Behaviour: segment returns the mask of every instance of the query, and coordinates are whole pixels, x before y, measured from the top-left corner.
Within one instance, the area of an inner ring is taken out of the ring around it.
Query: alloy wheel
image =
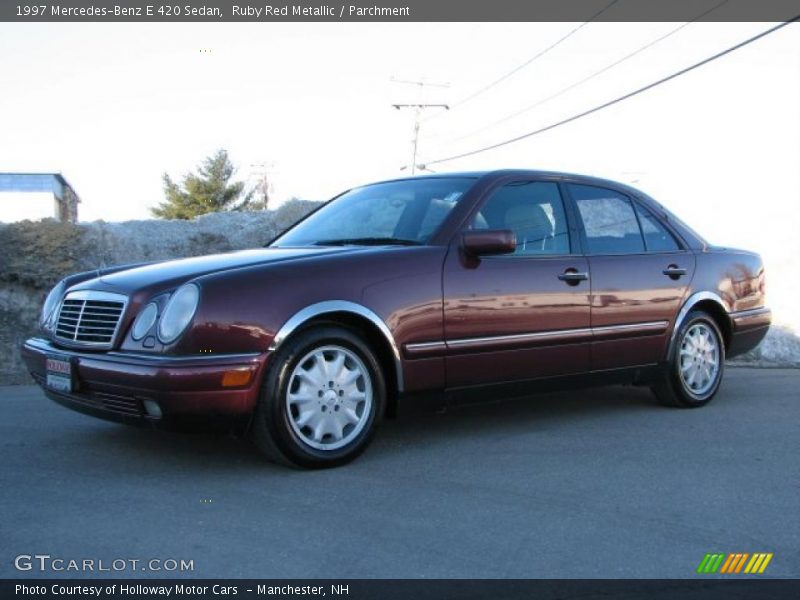
[[[720,369],[720,353],[719,342],[713,330],[706,323],[698,322],[691,325],[684,335],[681,343],[679,357],[679,370],[681,382],[686,390],[694,396],[701,397],[708,393],[714,386]]]
[[[326,345],[311,350],[297,363],[290,377],[285,400],[287,412],[292,429],[302,442],[317,450],[334,450],[345,446],[357,437],[368,421],[373,401],[373,389],[368,370],[361,358],[351,350],[337,345]]]

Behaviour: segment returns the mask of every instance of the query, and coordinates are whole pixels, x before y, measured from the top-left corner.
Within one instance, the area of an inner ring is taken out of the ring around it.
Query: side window
[[[568,184],[570,192],[575,201],[583,223],[589,252],[594,254],[617,253],[638,253],[646,250],[632,202],[625,196],[608,189],[591,186]]]
[[[556,183],[529,181],[520,181],[508,184],[495,191],[485,203],[470,225],[471,229],[510,229],[515,233],[517,240],[517,248],[513,255],[546,255],[569,254],[570,250],[568,230],[563,202]]]
[[[636,207],[645,240],[647,250],[650,252],[666,252],[679,250],[680,247],[671,233],[647,210],[640,206]]]

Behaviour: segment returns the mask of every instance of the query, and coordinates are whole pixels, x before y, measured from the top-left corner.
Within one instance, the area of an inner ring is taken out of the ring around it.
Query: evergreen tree
[[[190,173],[185,176],[181,185],[174,182],[167,173],[163,173],[163,183],[166,200],[157,207],[150,209],[154,216],[167,219],[189,219],[207,213],[231,210],[243,210],[248,208],[252,197],[252,192],[242,196],[244,192],[245,182],[229,183],[235,170],[226,150],[220,149],[214,155],[207,157],[198,168],[196,173]]]

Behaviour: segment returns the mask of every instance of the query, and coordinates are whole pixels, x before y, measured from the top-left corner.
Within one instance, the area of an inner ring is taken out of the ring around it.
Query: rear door
[[[695,257],[650,211],[632,198],[618,191],[596,186],[567,184],[566,188],[574,204],[581,223],[582,240],[589,262],[592,279],[591,304],[591,324],[593,335],[591,358],[592,371],[657,363],[663,358],[672,321],[677,313],[694,272]]]
[[[577,252],[577,246],[570,241],[577,231],[574,217],[568,214],[557,183],[551,181],[511,180],[504,183],[491,192],[468,224],[468,229],[511,229],[517,236],[517,249],[513,254],[475,258],[465,256],[460,246],[460,235],[453,242],[444,265],[443,279],[447,384],[450,388],[513,381],[587,371],[589,367],[591,337],[590,322],[588,260]]]

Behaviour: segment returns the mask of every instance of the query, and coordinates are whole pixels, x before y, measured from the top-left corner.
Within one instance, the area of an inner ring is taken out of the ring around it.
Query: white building
[[[10,173],[0,173],[0,222],[14,222],[24,220],[39,220],[45,218],[51,218],[64,222],[77,222],[77,211],[80,200],[73,188],[60,173]]]

